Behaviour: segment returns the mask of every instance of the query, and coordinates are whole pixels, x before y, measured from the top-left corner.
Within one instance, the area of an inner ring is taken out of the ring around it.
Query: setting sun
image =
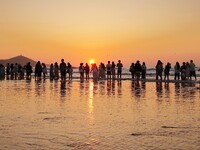
[[[90,65],[95,63],[95,60],[94,59],[90,59],[89,64],[90,62]]]

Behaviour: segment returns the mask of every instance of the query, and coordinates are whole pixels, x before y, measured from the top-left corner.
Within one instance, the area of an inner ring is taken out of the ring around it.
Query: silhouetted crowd
[[[17,63],[13,64],[8,63],[5,68],[1,63],[0,66],[0,78],[3,79],[12,79],[10,80],[16,79],[14,80],[20,79],[18,80],[24,79],[31,80],[33,74],[34,72],[35,80],[41,80],[43,77],[44,81],[47,77],[47,74],[49,73],[49,76],[50,80],[56,80],[60,79],[65,81],[68,75],[69,80],[72,80],[73,71],[73,67],[72,66],[69,62],[65,63],[64,59],[61,59],[61,61],[59,65],[56,61],[55,63],[50,65],[49,72],[47,71],[47,68],[45,64],[38,61],[35,66],[34,71],[32,66],[30,62],[29,62],[24,66],[21,65]],[[123,65],[119,59],[117,64],[116,65],[114,61],[108,61],[106,65],[105,64],[101,62],[99,66],[97,67],[96,63],[92,64],[91,65],[91,69],[88,63],[82,64],[84,63],[80,63],[78,70],[80,74],[80,80],[85,80],[83,79],[89,80],[91,72],[94,80],[103,79],[121,79],[122,77],[122,71]],[[185,80],[192,79],[193,76],[196,79],[195,63],[194,65],[193,59],[189,62],[183,62],[181,66],[177,61],[174,67],[174,80]],[[139,60],[135,62],[137,63],[132,63],[129,69],[130,73],[131,73],[132,79],[137,80],[142,79],[146,79],[147,69],[145,62],[141,64]],[[164,67],[162,62],[159,59],[155,67],[156,73],[156,80],[163,80],[163,73],[164,75],[164,80],[169,80],[171,65],[169,62]]]

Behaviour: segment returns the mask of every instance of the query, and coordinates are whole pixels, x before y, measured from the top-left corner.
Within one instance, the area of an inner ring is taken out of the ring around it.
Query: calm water
[[[199,84],[163,83],[136,83],[131,81],[111,82],[106,81],[94,82],[91,80],[87,82],[74,81],[63,84],[60,82],[51,82],[48,80],[39,82],[31,81],[13,81],[5,80],[0,82],[0,149],[25,150],[46,149],[50,150],[81,149],[135,149],[139,150],[162,149],[200,149],[200,95]]]

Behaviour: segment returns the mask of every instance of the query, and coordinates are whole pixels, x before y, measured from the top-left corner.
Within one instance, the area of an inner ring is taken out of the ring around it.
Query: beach
[[[186,83],[143,82],[138,83],[130,80],[114,81],[94,81],[90,79],[89,81],[83,81],[75,80],[63,82],[58,81],[10,80],[4,80],[0,81],[0,107],[0,149],[18,149],[22,150],[31,149],[56,149],[60,150],[67,149],[136,149],[140,150],[147,149],[200,149],[199,141],[200,139],[200,104],[199,100],[200,96],[199,84],[190,82]]]

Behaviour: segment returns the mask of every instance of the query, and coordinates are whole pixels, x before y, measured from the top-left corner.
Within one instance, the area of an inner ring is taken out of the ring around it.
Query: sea
[[[175,83],[155,81],[151,82],[126,80],[105,80],[95,81],[91,79],[82,81],[76,78],[71,81],[61,82],[60,80],[52,81],[48,79],[39,81],[31,80],[0,80],[0,150],[78,150],[112,150],[114,149],[119,150],[123,149],[130,150],[186,150],[190,149],[195,150],[200,150],[200,83],[191,81],[187,82],[175,82]]]

